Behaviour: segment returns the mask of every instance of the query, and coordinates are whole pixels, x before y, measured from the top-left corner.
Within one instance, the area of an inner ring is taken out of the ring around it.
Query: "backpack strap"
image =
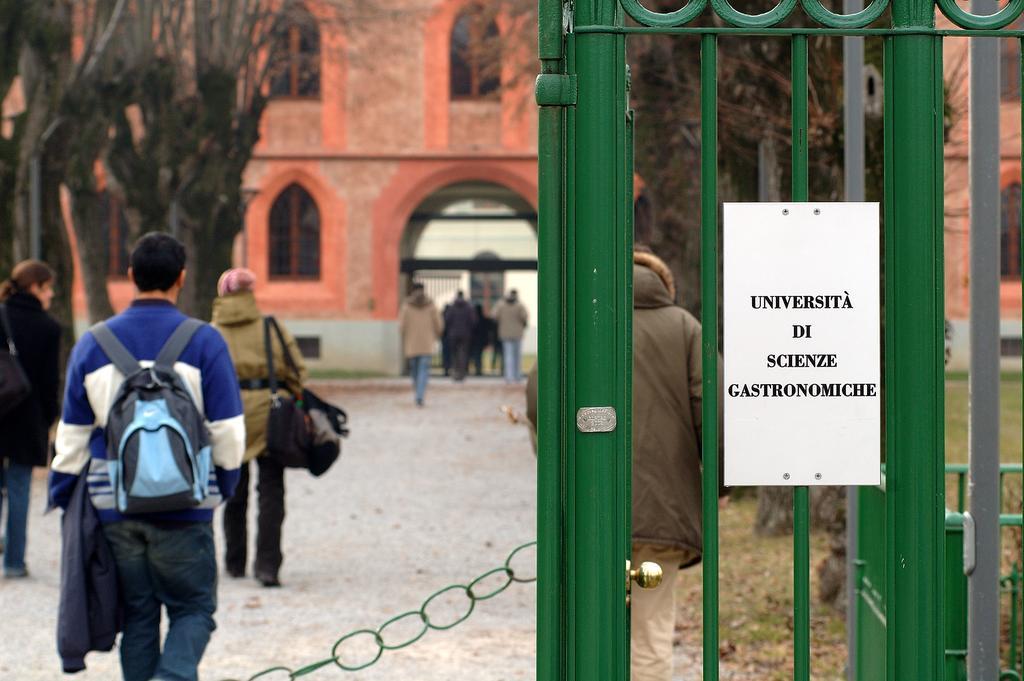
[[[126,377],[131,376],[140,371],[141,367],[136,359],[113,333],[105,322],[101,322],[91,327],[90,332],[99,344],[101,348],[117,369]]]
[[[174,363],[178,360],[196,332],[204,325],[202,321],[192,318],[186,318],[173,332],[156,357],[154,365],[163,368],[173,370]]]

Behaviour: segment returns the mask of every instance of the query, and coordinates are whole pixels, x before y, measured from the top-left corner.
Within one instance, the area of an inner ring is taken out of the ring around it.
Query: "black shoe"
[[[245,572],[244,568],[240,569],[231,567],[227,567],[226,572],[229,577],[233,579],[237,579],[245,577]]]
[[[257,580],[263,587],[270,588],[274,588],[281,587],[282,585],[277,576],[261,575],[257,575]]]

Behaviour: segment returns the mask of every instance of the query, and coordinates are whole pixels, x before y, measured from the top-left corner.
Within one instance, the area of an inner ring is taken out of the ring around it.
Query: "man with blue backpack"
[[[50,481],[51,503],[65,508],[80,476],[85,474],[90,497],[114,556],[124,617],[120,651],[124,681],[195,681],[198,666],[215,624],[217,572],[212,529],[213,509],[234,492],[245,447],[245,435],[238,381],[225,341],[215,329],[180,312],[175,305],[185,279],[185,248],[167,234],[151,233],[140,238],[131,254],[129,274],[138,292],[129,309],[92,329],[77,342],[68,365],[63,415],[58,428]],[[160,625],[162,607],[170,620],[161,652]]]

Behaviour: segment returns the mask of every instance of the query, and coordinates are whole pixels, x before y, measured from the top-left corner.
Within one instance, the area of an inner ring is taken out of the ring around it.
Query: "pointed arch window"
[[[285,24],[276,32],[274,58],[278,62],[270,81],[270,97],[309,97],[314,98],[320,96],[320,31],[315,17],[303,7],[299,5],[288,10]]]
[[[473,4],[459,15],[453,26],[450,41],[450,95],[452,99],[496,98],[500,88],[501,55],[499,30],[492,11],[488,11],[483,4]]]
[[[1000,252],[1001,264],[1000,268],[1002,277],[1006,278],[1019,279],[1021,275],[1021,183],[1014,183],[1004,188],[1001,193],[1001,248]]]
[[[281,192],[272,205],[269,222],[270,241],[269,266],[271,278],[319,279],[320,273],[320,215],[318,207],[310,194],[298,184],[291,184]]]

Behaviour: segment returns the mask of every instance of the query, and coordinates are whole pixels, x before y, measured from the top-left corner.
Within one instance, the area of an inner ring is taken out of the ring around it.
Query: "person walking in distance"
[[[226,502],[223,517],[225,541],[225,567],[229,577],[240,578],[245,575],[247,559],[247,518],[250,462],[255,460],[258,471],[258,515],[254,575],[264,587],[280,587],[279,572],[283,559],[281,548],[281,533],[285,512],[284,468],[278,460],[267,455],[266,431],[271,402],[267,355],[264,338],[264,319],[254,297],[255,275],[249,269],[232,269],[223,273],[218,283],[218,297],[214,300],[212,322],[226,340],[237,374],[245,417],[246,449],[240,469],[240,479],[234,495]],[[294,395],[301,395],[306,371],[297,343],[285,327],[280,326],[290,354],[296,364],[297,373],[293,372],[285,360],[283,349],[272,335],[270,344],[279,381]]]
[[[403,303],[399,315],[399,324],[404,356],[408,361],[413,383],[416,406],[423,406],[428,381],[431,362],[436,345],[442,334],[442,322],[436,306],[426,294],[422,283],[417,282],[412,285],[410,294]]]
[[[502,345],[502,353],[505,379],[507,383],[515,383],[521,379],[521,368],[522,360],[521,355],[522,339],[528,324],[529,316],[527,309],[519,299],[517,289],[511,289],[505,298],[498,302],[494,309],[494,317],[497,323],[497,333]]]
[[[474,308],[464,297],[464,293],[459,290],[453,303],[447,309],[444,320],[446,332],[452,347],[453,377],[456,382],[462,382],[468,373],[469,353],[477,318]]]
[[[65,509],[80,475],[88,474],[90,497],[114,556],[124,617],[120,656],[124,681],[196,681],[200,662],[215,625],[217,571],[212,525],[213,509],[234,492],[245,447],[245,431],[238,381],[225,340],[213,327],[187,317],[175,305],[185,279],[185,247],[170,235],[153,232],[142,237],[131,252],[129,273],[137,292],[130,308],[84,334],[73,349],[67,372],[65,396],[50,479],[50,502]],[[162,608],[169,618],[162,647],[160,641]]]
[[[444,377],[448,377],[451,373],[453,362],[453,357],[452,346],[449,335],[449,330],[446,325],[442,331],[440,340],[441,344],[441,360]],[[447,320],[451,305],[450,303],[445,305],[441,313],[442,320]]]
[[[48,461],[49,430],[59,413],[58,383],[61,327],[48,313],[53,296],[54,273],[49,266],[39,260],[26,260],[15,266],[10,277],[0,284],[0,352],[10,352],[24,372],[31,390],[27,397],[5,409],[0,406],[0,499],[6,497],[6,526],[3,545],[3,574],[8,579],[27,577],[28,573],[25,561],[28,517],[33,466],[45,466]]]

